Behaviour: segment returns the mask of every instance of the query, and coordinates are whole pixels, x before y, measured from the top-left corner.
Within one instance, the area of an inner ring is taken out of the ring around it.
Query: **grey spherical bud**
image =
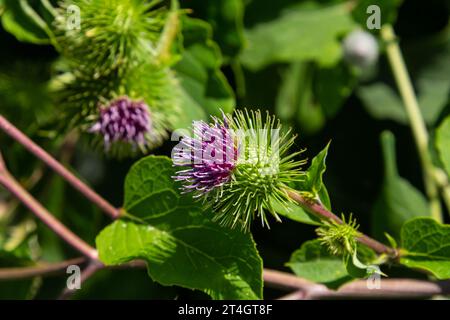
[[[343,42],[344,59],[349,63],[354,66],[364,69],[373,66],[376,62],[378,58],[379,50],[377,41],[373,35],[368,32],[360,30],[357,30],[352,32],[346,36]]]

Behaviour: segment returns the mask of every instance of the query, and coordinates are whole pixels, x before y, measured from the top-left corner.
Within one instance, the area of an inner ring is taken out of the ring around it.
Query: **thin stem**
[[[412,279],[379,279],[379,286],[374,288],[369,286],[367,280],[355,280],[344,285],[337,290],[332,290],[327,288],[320,284],[312,283],[306,286],[301,283],[293,292],[278,298],[282,300],[340,299],[357,298],[361,299],[366,298],[377,298],[381,299],[396,298],[429,298],[438,295],[446,295],[450,293],[450,281],[440,281],[436,282]],[[274,287],[279,288],[280,284],[284,285],[284,289],[291,290],[298,282],[298,278],[294,275],[268,270],[269,275],[274,272],[282,274],[282,277],[278,277],[274,279],[270,278],[265,284]],[[274,284],[273,280],[277,281]]]
[[[88,260],[84,257],[79,257],[77,258],[71,259],[60,262],[51,263],[43,262],[37,264],[37,265],[26,267],[0,268],[0,280],[26,279],[38,276],[48,276],[64,272],[68,266],[73,265],[84,265]],[[144,260],[134,260],[129,262],[118,265],[108,266],[106,268],[113,269],[143,268],[147,266]],[[102,265],[103,268],[107,266]]]
[[[17,181],[7,170],[2,160],[0,160],[0,184],[2,185],[27,207],[41,220],[60,237],[73,247],[83,254],[91,259],[97,259],[97,251],[67,228],[59,221],[21,186]]]
[[[171,54],[170,50],[175,39],[180,26],[179,10],[178,1],[171,1],[171,9],[169,13],[157,47],[157,52],[158,62],[163,64],[168,62],[170,60]]]
[[[28,267],[8,268],[0,268],[0,280],[9,280],[30,278],[38,276],[45,276],[55,274],[67,269],[68,266],[73,265],[80,265],[85,264],[86,260],[83,256],[78,258],[72,259],[60,262],[54,263],[50,263],[40,264],[33,266]]]
[[[442,222],[442,218],[441,207],[436,183],[434,179],[434,168],[428,148],[429,139],[427,129],[421,113],[415,93],[400,49],[391,25],[387,24],[382,27],[381,31],[381,35],[386,44],[387,56],[400,93],[405,106],[405,109],[408,116],[423,170],[423,176],[426,193],[430,201],[430,206],[432,215],[438,222]]]
[[[355,298],[428,298],[437,295],[446,295],[450,294],[450,281],[428,281],[412,279],[380,279],[379,287],[374,289],[370,289],[367,280],[355,280],[344,285],[337,290],[328,289],[325,285],[312,282],[289,273],[270,269],[264,269],[263,276],[265,286],[293,292],[280,298],[281,299],[332,299]],[[69,265],[85,263],[85,259],[82,257],[48,265],[31,267],[0,269],[0,280],[4,280],[52,275],[58,272],[64,272]],[[92,263],[81,273],[82,283],[97,271],[104,268],[120,269],[127,268],[145,268],[147,264],[139,259],[116,266],[106,266],[96,263]],[[59,299],[67,299],[75,291],[65,290]]]
[[[371,297],[378,298],[420,298],[431,297],[435,295],[443,295],[450,294],[450,281],[428,281],[412,279],[379,279],[379,287],[371,289],[368,284],[368,280],[358,280],[350,282],[344,285],[337,290],[332,290],[321,284],[314,283],[291,274],[274,270],[264,269],[263,277],[266,285],[273,288],[288,290],[295,290],[295,292],[281,298],[284,299],[308,299],[355,298],[367,298]]]
[[[302,290],[298,290],[296,291],[295,291],[286,295],[284,295],[276,299],[277,300],[304,300],[306,299],[306,295],[304,291]]]
[[[308,280],[298,277],[292,274],[276,270],[264,269],[263,276],[264,283],[268,286],[272,288],[286,290],[308,290],[313,287],[321,288],[320,290],[326,291],[328,290],[326,286],[321,284],[317,284]]]
[[[338,223],[338,224],[342,224],[342,220],[335,215],[335,214],[328,210],[321,204],[316,201],[306,199],[301,195],[297,192],[292,190],[286,189],[288,196],[302,207],[308,211],[322,218],[334,221]],[[366,235],[362,234],[362,235],[356,239],[361,243],[371,248],[376,252],[380,254],[386,254],[395,259],[398,255],[398,252],[394,249],[383,244],[374,239],[373,239]]]
[[[0,114],[0,128],[13,139],[21,144],[33,154],[44,162],[62,177],[76,189],[84,195],[106,213],[110,215],[114,219],[120,216],[120,211],[98,194],[86,184],[73,174],[49,154],[30,139],[12,124],[2,116]]]
[[[435,282],[413,279],[379,279],[379,288],[370,289],[368,285],[368,280],[357,280],[344,285],[336,291],[329,290],[328,292],[314,292],[307,296],[310,299],[331,299],[356,298],[377,298],[381,299],[396,298],[428,298],[437,295],[446,295],[450,293],[450,282],[446,281]]]

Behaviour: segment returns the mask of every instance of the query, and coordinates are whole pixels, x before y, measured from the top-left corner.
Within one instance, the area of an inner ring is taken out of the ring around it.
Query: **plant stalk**
[[[120,216],[120,211],[112,205],[67,169],[59,162],[48,153],[40,147],[0,114],[0,128],[13,139],[25,147],[29,151],[45,163],[87,198],[98,206],[103,211],[113,218],[116,218]]]
[[[382,27],[381,31],[381,35],[386,44],[386,49],[387,55],[390,65],[407,113],[418,152],[423,171],[423,175],[425,190],[430,202],[430,206],[432,217],[437,221],[442,223],[442,213],[438,190],[434,176],[434,168],[428,148],[429,138],[426,126],[422,116],[414,90],[399,46],[393,29],[391,25],[387,24]]]
[[[317,201],[309,200],[305,198],[297,192],[292,190],[286,189],[286,191],[289,197],[306,210],[318,216],[323,219],[331,220],[339,224],[343,224],[342,220],[333,213],[325,208],[322,204],[318,203]],[[374,239],[366,235],[363,234],[356,239],[356,240],[361,243],[372,249],[376,252],[380,254],[386,254],[390,257],[394,259],[398,257],[398,253],[396,249],[390,247],[385,245]]]
[[[331,290],[322,284],[318,284],[290,273],[264,268],[263,275],[264,282],[267,287],[275,288],[293,292],[279,299],[293,299],[297,300],[310,299],[334,299],[357,298],[427,298],[439,295],[446,295],[450,294],[450,281],[429,281],[413,279],[380,279],[379,288],[369,289],[367,280],[356,280],[343,285],[337,290]],[[85,262],[84,257],[73,259],[45,266],[4,269],[0,269],[0,279],[12,279],[9,275],[15,279],[22,278],[27,278],[35,276],[44,276],[64,271],[70,264],[80,264]],[[108,268],[143,268],[147,265],[141,261],[137,260],[117,266],[105,266]],[[84,281],[96,271],[105,267],[94,264],[91,264],[82,271]],[[68,291],[59,298],[68,298],[73,291]]]
[[[98,254],[96,250],[67,228],[48,211],[20,185],[14,177],[8,172],[4,163],[0,155],[0,183],[19,200],[54,232],[70,245],[81,253],[93,260],[97,260]]]
[[[21,279],[30,278],[38,276],[45,276],[55,274],[67,269],[68,266],[73,265],[80,265],[85,263],[86,261],[85,257],[80,257],[60,262],[40,264],[33,266],[27,267],[5,268],[0,268],[0,280],[6,280]]]

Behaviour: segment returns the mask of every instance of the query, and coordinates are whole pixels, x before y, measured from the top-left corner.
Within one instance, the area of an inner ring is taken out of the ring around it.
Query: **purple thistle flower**
[[[230,181],[232,172],[235,167],[237,158],[237,150],[232,131],[229,127],[226,118],[222,123],[216,119],[214,125],[209,125],[201,120],[193,123],[194,137],[185,137],[181,140],[180,145],[174,149],[174,165],[179,166],[186,166],[190,168],[184,170],[178,171],[174,179],[178,181],[182,181],[186,182],[183,186],[184,192],[194,191],[198,192],[197,197],[207,193],[217,187],[219,187]]]
[[[107,106],[101,106],[98,120],[88,131],[94,133],[99,133],[103,136],[106,149],[110,147],[113,142],[120,141],[135,145],[146,145],[146,134],[149,133],[152,128],[152,124],[147,105],[142,101],[134,101],[127,97],[121,97],[111,101]]]

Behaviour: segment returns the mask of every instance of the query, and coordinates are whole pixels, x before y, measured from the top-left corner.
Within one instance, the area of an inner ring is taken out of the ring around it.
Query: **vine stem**
[[[0,184],[2,185],[18,199],[54,232],[69,244],[83,254],[93,260],[97,260],[98,254],[96,250],[77,236],[77,235],[67,228],[58,220],[22,187],[12,175],[8,171],[0,154]]]
[[[280,300],[299,300],[322,299],[367,298],[379,298],[383,299],[392,298],[425,298],[437,295],[445,295],[450,293],[450,281],[431,281],[412,279],[380,279],[379,286],[372,289],[369,288],[367,280],[356,280],[345,284],[336,290],[332,290],[321,284],[314,283],[291,274],[269,269],[265,269],[264,274],[265,283],[269,286],[275,288],[289,290],[296,290],[286,295],[281,297]]]
[[[331,220],[339,224],[343,224],[342,220],[333,213],[325,208],[323,205],[316,201],[310,200],[307,199],[297,192],[292,190],[287,189],[285,190],[289,197],[293,200],[299,205],[308,211],[318,216],[323,219]],[[361,243],[369,247],[379,254],[386,254],[392,258],[397,258],[398,254],[397,250],[385,245],[374,239],[364,234],[362,234],[356,239]]]
[[[33,266],[28,267],[6,268],[0,268],[0,280],[8,280],[30,278],[38,276],[45,276],[61,272],[62,270],[66,270],[68,266],[73,265],[83,265],[86,261],[85,257],[76,258],[54,263],[44,263]]]
[[[276,270],[265,268],[263,274],[263,278],[266,285],[273,288],[290,291],[290,293],[279,298],[283,300],[326,299],[363,298],[425,298],[437,295],[445,295],[450,294],[450,281],[429,281],[413,279],[380,279],[379,288],[375,289],[370,289],[367,284],[367,280],[355,280],[344,285],[337,290],[332,290],[321,284],[315,283],[292,274]],[[64,272],[69,265],[86,263],[85,257],[81,257],[61,262],[40,266],[17,268],[0,269],[0,279],[9,279],[28,278],[38,276],[44,276]],[[85,280],[91,276],[97,271],[104,268],[113,269],[136,268],[146,268],[145,262],[137,260],[131,262],[116,266],[106,266],[95,264],[90,264],[82,272],[82,280]],[[60,299],[67,299],[75,291],[66,290],[61,294]]]
[[[386,24],[381,29],[381,37],[385,42],[387,55],[396,83],[404,104],[406,112],[408,116],[423,170],[423,176],[426,193],[429,199],[432,216],[435,220],[442,223],[442,214],[437,185],[434,176],[434,168],[428,148],[429,138],[426,126],[421,113],[415,93],[399,46],[393,29],[390,24]]]
[[[111,204],[83,182],[49,154],[35,143],[0,114],[0,129],[16,141],[22,145],[29,151],[44,162],[87,198],[98,206],[103,211],[113,218],[116,218],[120,216],[120,210],[111,205]]]
[[[156,49],[157,51],[158,62],[163,64],[168,62],[170,59],[170,54],[171,56],[170,50],[175,39],[180,26],[179,9],[178,1],[171,0],[171,9],[168,15],[166,23],[163,30],[158,44]]]

